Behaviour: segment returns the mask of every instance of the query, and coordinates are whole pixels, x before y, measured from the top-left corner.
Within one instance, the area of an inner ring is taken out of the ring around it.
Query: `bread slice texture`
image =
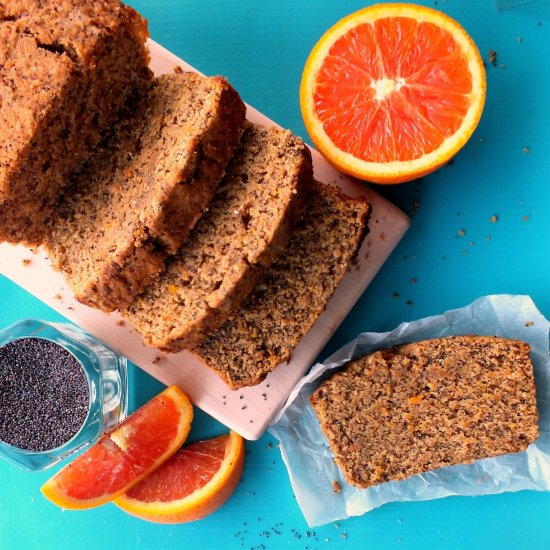
[[[529,345],[522,342],[492,337],[467,335],[422,341],[380,351],[355,361],[320,384],[310,397],[311,404],[320,422],[336,461],[347,482],[362,489],[388,481],[403,479],[438,468],[525,450],[538,437],[536,394]]]
[[[0,2],[0,128],[3,137],[0,141],[0,241],[38,245],[42,239],[46,220],[60,193],[68,183],[70,174],[81,168],[127,102],[152,76],[148,66],[150,57],[146,44],[148,33],[146,21],[132,9],[116,0],[10,0]]]
[[[193,350],[200,360],[213,370],[233,389],[259,384],[277,365],[289,360],[292,352],[325,309],[327,303],[351,265],[367,232],[370,206],[366,200],[347,197],[334,188],[316,182],[303,217],[294,231],[285,251],[276,258],[249,296],[226,323]]]
[[[244,132],[241,145],[230,164],[226,176],[219,186],[207,212],[199,221],[184,244],[168,262],[165,272],[154,282],[122,313],[133,325],[149,344],[160,349],[173,352],[194,346],[222,324],[250,292],[263,270],[286,245],[295,224],[301,216],[313,177],[310,151],[302,140],[292,135],[289,131],[249,124]]]
[[[45,245],[55,268],[64,273],[78,301],[108,311],[126,307],[162,270],[166,256],[174,253],[206,209],[233,153],[238,145],[245,123],[245,106],[233,88],[221,77],[204,77],[194,73],[178,73],[155,78],[149,87],[114,127],[112,134],[82,171],[76,176],[54,212]]]

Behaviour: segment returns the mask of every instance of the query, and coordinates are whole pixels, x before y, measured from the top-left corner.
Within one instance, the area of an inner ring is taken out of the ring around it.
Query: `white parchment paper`
[[[385,333],[364,333],[328,358],[324,363],[315,365],[309,374],[296,385],[284,407],[268,429],[280,441],[280,447],[298,503],[309,525],[316,526],[340,519],[363,514],[388,502],[429,500],[454,495],[480,495],[523,490],[550,490],[550,389],[549,322],[542,316],[529,296],[495,295],[481,298],[466,307],[398,326],[395,330]],[[525,452],[480,460],[472,464],[446,467],[396,482],[389,482],[362,490],[347,484],[333,460],[331,451],[307,398],[320,382],[350,360],[382,348],[425,339],[464,334],[490,335],[522,340],[531,344],[537,390],[540,436]],[[334,493],[333,482],[337,480],[343,490],[339,493]]]

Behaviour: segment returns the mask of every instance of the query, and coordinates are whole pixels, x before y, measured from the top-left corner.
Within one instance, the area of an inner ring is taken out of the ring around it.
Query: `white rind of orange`
[[[219,469],[209,482],[196,491],[181,499],[167,502],[157,501],[145,502],[123,495],[114,500],[114,504],[126,512],[141,519],[159,523],[183,523],[189,519],[182,520],[177,517],[208,505],[209,500],[219,494],[224,488],[229,478],[235,474],[235,470],[239,469],[239,476],[243,466],[245,445],[242,437],[234,431],[230,431],[229,438],[228,451],[221,464]],[[223,504],[225,498],[209,511],[209,514]],[[200,515],[197,519],[204,517]]]
[[[193,416],[193,407],[188,397],[176,385],[169,387],[159,394],[169,397],[178,407],[182,413],[181,418],[189,421],[180,421],[176,435],[173,442],[154,463],[149,469],[132,481],[130,485],[125,486],[119,491],[91,499],[77,499],[66,494],[59,486],[56,479],[67,468],[71,468],[71,462],[51,478],[41,487],[41,491],[46,498],[63,509],[78,510],[93,508],[109,502],[123,494],[164,463],[179,450],[187,438],[190,430]],[[124,452],[124,441],[128,431],[128,425],[121,425],[113,430],[108,436]]]
[[[426,175],[444,164],[465,145],[477,126],[483,110],[486,92],[486,81],[482,58],[474,42],[459,23],[443,13],[427,7],[401,3],[391,4],[387,3],[374,5],[355,12],[339,21],[324,34],[314,47],[306,62],[300,86],[300,102],[307,131],[318,150],[333,164],[343,172],[356,177],[377,183],[399,183]],[[374,22],[387,17],[409,17],[420,23],[425,22],[434,24],[450,33],[469,61],[468,65],[472,80],[472,89],[469,95],[470,107],[460,126],[454,134],[445,139],[437,149],[414,160],[377,163],[362,160],[338,148],[326,133],[321,122],[315,114],[314,91],[317,74],[332,45],[341,37],[354,28],[361,24]]]

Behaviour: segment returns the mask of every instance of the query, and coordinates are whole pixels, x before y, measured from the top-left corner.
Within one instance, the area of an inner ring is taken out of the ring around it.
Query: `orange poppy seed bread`
[[[350,267],[367,231],[367,224],[371,208],[366,200],[347,197],[334,188],[316,182],[308,201],[304,216],[295,229],[287,247],[274,261],[241,307],[235,310],[228,321],[193,350],[196,355],[222,378],[233,389],[258,384],[279,364],[289,359],[293,350],[323,312],[331,296]]]
[[[249,124],[243,135],[241,145],[228,167],[227,174],[219,186],[207,212],[199,221],[179,250],[168,262],[165,272],[155,281],[122,313],[134,326],[149,344],[166,351],[177,351],[195,345],[223,323],[253,288],[264,267],[286,246],[292,230],[302,213],[313,176],[310,151],[301,139],[294,136],[288,131]]]
[[[522,342],[487,336],[455,336],[418,342],[379,351],[350,363],[342,370],[321,383],[311,396],[310,401],[328,440],[335,459],[347,482],[361,489],[392,480],[399,480],[437,468],[525,450],[538,436],[536,394],[529,345]]]
[[[103,130],[111,125],[129,98],[151,78],[146,40],[148,35],[147,22],[133,10],[116,0],[0,0],[0,218],[0,241],[37,245],[43,236],[44,222],[60,192],[68,183],[69,175],[85,163],[93,149],[104,136]]]
[[[45,246],[55,268],[63,272],[79,301],[107,311],[126,307],[162,270],[166,256],[174,253],[196,222],[206,210],[229,160],[239,143],[245,121],[245,107],[237,93],[222,77],[204,77],[194,73],[179,73],[157,77],[149,86],[114,127],[110,137],[95,153],[94,157],[72,181],[52,217]]]

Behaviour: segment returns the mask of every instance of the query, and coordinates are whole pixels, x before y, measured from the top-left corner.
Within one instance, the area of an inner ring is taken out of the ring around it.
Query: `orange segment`
[[[188,445],[179,451],[168,461],[132,488],[124,495],[115,500],[115,504],[128,513],[142,519],[157,523],[184,523],[202,518],[218,509],[231,495],[238,484],[244,465],[244,441],[237,433],[231,432],[230,434]]]
[[[485,73],[479,52],[466,32],[456,21],[433,9],[409,4],[380,4],[358,11],[343,19],[326,32],[314,48],[305,65],[300,91],[301,108],[307,130],[319,151],[341,171],[376,183],[397,183],[410,180],[431,172],[446,162],[465,144],[478,124],[485,100]]]
[[[177,386],[171,386],[155,397],[131,415],[113,430],[101,437],[99,441],[61,470],[43,485],[41,489],[44,495],[55,504],[66,509],[78,509],[89,508],[109,502],[129,489],[171,457],[182,445],[189,432],[193,415],[192,405],[186,395]]]

